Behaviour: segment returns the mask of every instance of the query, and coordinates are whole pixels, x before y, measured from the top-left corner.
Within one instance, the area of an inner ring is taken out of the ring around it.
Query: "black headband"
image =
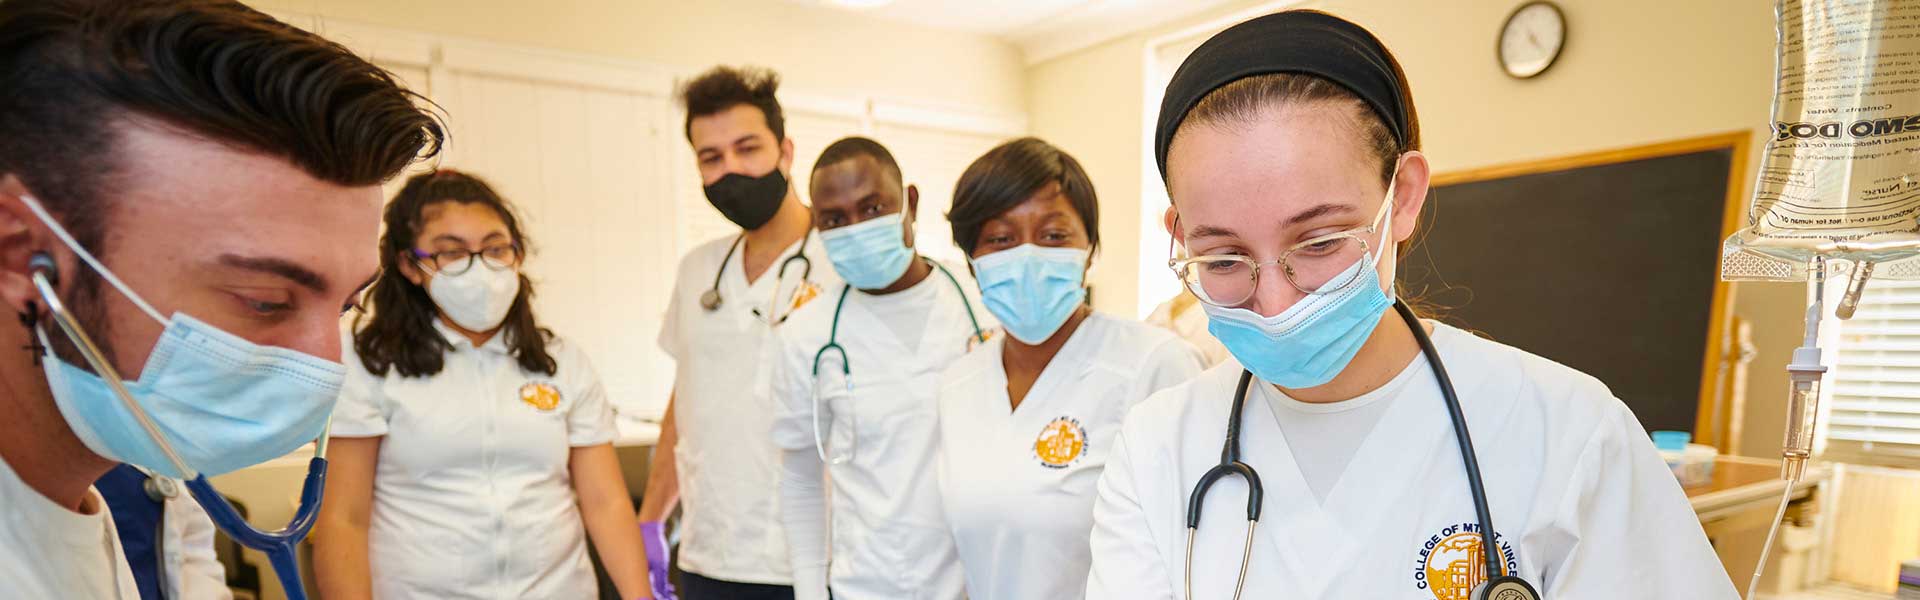
[[[1156,159],[1162,178],[1166,178],[1168,150],[1176,130],[1195,105],[1210,92],[1232,82],[1252,76],[1279,73],[1300,73],[1323,77],[1354,92],[1380,116],[1403,146],[1410,137],[1407,109],[1402,102],[1402,85],[1385,48],[1368,31],[1353,23],[1318,11],[1294,10],[1266,15],[1235,25],[1210,38],[1187,57],[1169,83],[1158,116],[1155,144]]]

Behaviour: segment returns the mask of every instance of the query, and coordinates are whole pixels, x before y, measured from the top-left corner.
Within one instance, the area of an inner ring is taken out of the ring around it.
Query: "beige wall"
[[[1095,306],[1110,313],[1131,317],[1138,313],[1134,308],[1140,274],[1133,257],[1140,243],[1138,207],[1140,196],[1140,123],[1142,107],[1141,42],[1131,37],[1132,43],[1116,42],[1036,66],[1028,71],[1029,102],[1027,107],[1030,133],[1057,145],[1078,159],[1093,181],[1101,204],[1100,218],[1101,250],[1089,277]]]
[[[1015,116],[1025,109],[1025,70],[1018,51],[992,38],[883,22],[840,11],[775,0],[696,0],[244,0],[266,11],[317,16],[325,20],[347,21],[398,30],[487,41],[519,48],[542,49],[652,65],[685,75],[719,63],[769,66],[784,75],[783,91],[837,99],[866,98],[969,113]],[[215,486],[249,506],[252,523],[266,530],[282,527],[292,515],[305,465],[283,461],[215,478]],[[647,461],[645,448],[622,448],[622,461],[630,490],[643,486]],[[284,598],[263,555],[248,550],[248,561],[262,568],[266,600]],[[804,140],[818,151],[828,140]]]
[[[1019,112],[1025,102],[1021,55],[1011,45],[983,36],[948,32],[876,20],[845,11],[770,0],[246,0],[258,8],[301,13],[397,28],[645,62],[685,72],[720,63],[765,65],[780,71],[791,87],[825,93],[856,93],[887,99]]]
[[[1529,81],[1512,80],[1498,69],[1493,53],[1499,26],[1519,0],[1416,2],[1397,0],[1326,0],[1298,3],[1348,17],[1372,29],[1398,56],[1408,73],[1419,110],[1425,148],[1438,173],[1763,127],[1768,117],[1771,88],[1773,21],[1769,3],[1750,0],[1559,0],[1570,22],[1569,42],[1559,62],[1545,75]],[[1164,299],[1137,297],[1136,258],[1123,254],[1139,246],[1143,62],[1147,41],[1212,20],[1275,3],[1249,0],[1179,23],[1169,24],[1039,64],[1028,69],[1028,111],[1032,131],[1077,155],[1090,170],[1103,199],[1102,232],[1108,266],[1095,275],[1101,308],[1126,314]],[[1737,289],[1736,314],[1755,320],[1760,353],[1752,364],[1744,446],[1750,454],[1772,455],[1779,444],[1785,363],[1798,335],[1802,288],[1784,284],[1749,284]]]

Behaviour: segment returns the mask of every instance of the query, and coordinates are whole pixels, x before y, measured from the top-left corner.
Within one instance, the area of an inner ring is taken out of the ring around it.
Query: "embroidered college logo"
[[[969,334],[966,338],[966,351],[970,352],[992,340],[999,332],[998,328],[981,330],[978,335]]]
[[[1087,435],[1079,421],[1070,417],[1062,416],[1048,423],[1041,431],[1034,444],[1035,455],[1043,467],[1057,469],[1067,468],[1085,454]]]
[[[803,281],[793,291],[788,309],[789,314],[807,304],[820,295],[820,287],[811,281]]]
[[[558,407],[561,400],[561,395],[558,389],[550,383],[542,382],[530,382],[519,388],[519,396],[521,401],[543,412],[551,411]]]
[[[1474,587],[1489,580],[1478,523],[1463,523],[1445,527],[1422,543],[1416,556],[1413,580],[1416,588],[1430,591],[1436,600],[1469,600]],[[1504,536],[1496,535],[1495,540],[1507,573],[1518,572],[1517,559],[1513,549]]]

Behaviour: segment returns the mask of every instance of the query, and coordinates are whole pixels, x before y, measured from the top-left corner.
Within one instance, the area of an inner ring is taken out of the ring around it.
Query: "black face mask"
[[[706,197],[727,219],[746,230],[756,230],[769,221],[777,212],[788,191],[788,181],[777,167],[759,178],[733,173],[729,173],[713,183],[704,187]]]

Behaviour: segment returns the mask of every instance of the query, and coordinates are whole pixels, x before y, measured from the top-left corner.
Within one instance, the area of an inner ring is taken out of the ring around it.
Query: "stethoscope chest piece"
[[[743,243],[746,231],[737,236],[728,249],[715,273],[714,279],[709,289],[701,294],[699,301],[705,311],[714,312],[723,305],[723,298],[720,292],[720,287],[727,267]],[[796,261],[800,262],[803,268],[801,278],[804,283],[810,281],[812,260],[805,255],[806,248],[813,232],[810,227],[805,233],[800,243],[800,250],[782,261],[776,274],[775,294],[780,288],[778,282],[784,280],[789,266]],[[778,321],[785,321],[784,315]]]
[[[177,497],[180,492],[178,487],[173,479],[153,475],[149,475],[142,485],[143,490],[150,499],[156,502],[162,502]]]
[[[1480,586],[1471,597],[1475,600],[1540,600],[1540,594],[1525,581],[1515,576],[1496,576]]]

